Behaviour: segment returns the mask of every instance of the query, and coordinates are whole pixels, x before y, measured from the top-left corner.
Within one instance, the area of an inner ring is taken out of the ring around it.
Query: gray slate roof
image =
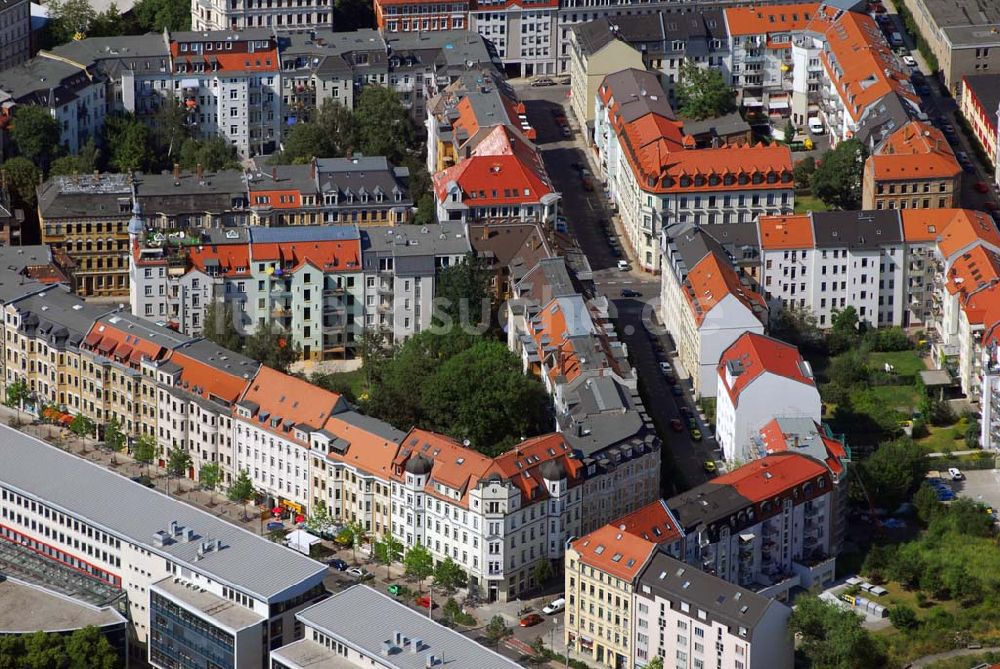
[[[434,655],[443,659],[446,666],[465,669],[518,669],[520,665],[479,644],[457,632],[445,627],[416,611],[365,585],[355,585],[320,602],[298,613],[296,617],[306,624],[395,669],[424,669],[428,655]],[[382,654],[384,641],[392,642],[395,631],[401,632],[407,639],[419,639],[422,643],[420,651],[415,653],[401,647],[387,656]]]
[[[353,240],[359,238],[359,232],[355,226],[347,225],[323,225],[321,226],[304,226],[272,227],[256,226],[249,228],[250,236],[252,243],[275,243]]]
[[[867,106],[854,137],[864,144],[870,155],[892,133],[901,128],[918,115],[918,110],[897,93],[893,92],[882,97],[874,104]]]
[[[727,627],[732,634],[736,635],[741,627],[747,630],[745,638],[752,641],[754,627],[762,620],[770,606],[784,607],[780,603],[687,565],[664,553],[657,552],[640,575],[638,587],[641,591],[647,586],[653,595],[667,599],[672,610],[679,611],[681,601],[694,605],[698,610],[706,612],[709,621],[717,622]]]
[[[898,210],[851,211],[812,212],[811,216],[816,248],[843,248],[876,250],[887,244],[901,243],[903,239],[902,224]]]
[[[86,303],[83,299],[73,294],[66,285],[48,286],[45,290],[12,302],[21,317],[21,329],[38,334],[52,345],[59,347],[66,346],[77,347],[96,320],[111,311],[113,307]]]
[[[611,90],[619,107],[619,112],[624,122],[629,123],[651,113],[671,119],[677,118],[659,81],[654,73],[633,68],[629,68],[607,75],[602,84]]]
[[[125,541],[137,543],[147,550],[183,564],[220,582],[266,599],[277,598],[287,591],[308,589],[300,586],[319,584],[328,571],[326,566],[209,514],[3,425],[0,429],[0,484],[28,497],[42,501],[69,515],[78,517]],[[172,520],[195,531],[195,539],[187,543],[179,539],[159,548],[153,545],[153,533],[168,530]],[[201,541],[220,540],[223,547],[197,560],[197,550]]]
[[[602,18],[572,27],[578,42],[586,55],[594,54],[616,38],[642,51],[650,58],[673,54],[680,56],[703,56],[710,51],[710,40],[714,38],[725,43],[728,36],[722,10],[718,9],[708,9],[697,13],[693,11],[684,13],[660,12],[650,15],[622,15]],[[684,48],[675,51],[672,47],[675,41],[684,43]]]

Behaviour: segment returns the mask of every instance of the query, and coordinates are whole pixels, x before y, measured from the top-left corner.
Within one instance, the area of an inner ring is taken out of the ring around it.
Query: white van
[[[552,601],[543,608],[542,611],[545,615],[550,615],[562,612],[565,609],[566,599],[561,597]]]
[[[617,269],[620,271],[628,271],[631,269],[629,264],[627,260],[618,260],[617,265]]]
[[[810,117],[808,120],[808,126],[811,134],[816,135],[820,135],[824,134],[824,127],[822,121],[817,117]]]

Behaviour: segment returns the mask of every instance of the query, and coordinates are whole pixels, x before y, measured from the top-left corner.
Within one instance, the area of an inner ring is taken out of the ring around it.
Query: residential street
[[[669,428],[672,419],[679,419],[684,423],[679,402],[685,404],[698,415],[686,383],[682,382],[684,397],[676,397],[660,371],[655,342],[659,341],[661,348],[669,352],[673,347],[663,327],[658,324],[659,277],[639,271],[620,272],[616,267],[619,257],[614,256],[603,222],[616,222],[606,206],[599,180],[595,180],[595,189],[591,193],[583,188],[579,170],[573,165],[584,166],[596,174],[596,166],[588,161],[583,137],[576,127],[572,138],[564,139],[555,118],[558,111],[569,117],[567,102],[568,86],[518,88],[518,93],[526,103],[528,120],[538,133],[537,143],[541,149],[548,173],[556,189],[562,193],[561,210],[567,221],[569,230],[579,242],[593,269],[596,289],[613,300],[618,333],[625,343],[640,380],[652,398],[647,407],[659,428],[668,453],[664,467],[674,467],[681,476],[665,470],[663,478],[665,485],[680,478],[689,488],[710,478],[703,465],[722,456],[701,416],[697,417],[703,441],[693,442],[687,430],[676,432]],[[622,289],[637,291],[639,296],[622,297]],[[623,259],[629,254],[624,243],[619,242]],[[666,489],[663,494],[668,495],[679,491]]]

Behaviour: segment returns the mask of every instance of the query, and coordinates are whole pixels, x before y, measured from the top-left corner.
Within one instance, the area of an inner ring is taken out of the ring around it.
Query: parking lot
[[[986,470],[962,470],[965,477],[964,481],[948,482],[957,495],[985,504],[995,509],[1000,509],[1000,470],[994,469]]]

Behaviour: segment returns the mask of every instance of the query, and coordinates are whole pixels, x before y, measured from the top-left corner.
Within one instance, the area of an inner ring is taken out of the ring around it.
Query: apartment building
[[[16,108],[21,105],[38,105],[46,108],[59,125],[59,143],[72,153],[78,152],[91,137],[96,137],[103,127],[106,110],[105,87],[103,77],[99,75],[93,65],[43,58],[34,58],[0,70],[0,128],[8,129]],[[0,21],[4,17],[15,17],[27,11],[25,3],[7,2],[0,6]],[[0,23],[0,49],[6,50],[8,45],[2,35],[28,28],[19,22],[8,27]],[[12,44],[18,53],[23,40],[16,39]],[[10,140],[9,133],[4,132],[4,144],[8,147]],[[7,156],[10,151],[4,150],[2,155]]]
[[[647,659],[638,651],[641,638],[637,634],[637,603],[640,577],[646,567],[662,552],[680,556],[682,549],[682,533],[670,510],[662,500],[657,500],[574,541],[567,550],[565,575],[565,639],[568,647],[592,657],[599,665],[626,669],[645,665]]]
[[[683,379],[690,378],[696,396],[713,397],[717,390],[717,367],[722,353],[746,331],[763,335],[767,314],[765,300],[755,288],[750,276],[738,269],[735,258],[718,240],[730,225],[696,226],[688,223],[665,226],[661,233],[662,262],[660,319],[677,344],[677,375]]]
[[[919,31],[936,57],[946,85],[954,95],[958,94],[962,78],[967,75],[974,75],[1000,69],[1000,41],[997,37],[1000,26],[1000,8],[991,3],[983,3],[972,0],[905,0],[905,5],[913,17]]]
[[[454,630],[440,624],[396,600],[365,585],[356,585],[296,614],[296,618],[304,630],[304,639],[271,651],[270,668],[275,669],[301,669],[317,663],[348,668],[375,667],[379,669],[396,669],[402,664],[429,669],[449,663],[484,669],[516,669],[519,665]]]
[[[0,70],[4,70],[15,66],[27,61],[30,56],[31,28],[30,1],[22,0],[6,0],[0,7]]]
[[[981,396],[980,397],[981,423],[980,447],[984,449],[1000,450],[1000,363],[998,363],[998,351],[997,342],[991,339],[983,347]]]
[[[668,500],[667,504],[685,536],[683,561],[726,581],[755,590],[763,595],[784,600],[793,587],[828,586],[833,580],[837,547],[834,530],[845,509],[839,504],[843,497],[833,492],[840,478],[821,460],[794,451],[767,455]]]
[[[960,111],[971,127],[975,136],[986,155],[995,167],[1000,164],[998,157],[998,116],[1000,109],[1000,73],[996,74],[979,74],[967,75],[962,78],[962,85]]]
[[[437,202],[437,217],[439,221],[460,222],[487,221],[491,224],[518,223],[552,224],[556,219],[560,194],[554,190],[546,172],[540,153],[518,133],[503,124],[492,128],[470,153],[453,165],[433,175],[434,189]]]
[[[718,367],[718,383],[716,411],[716,437],[727,461],[743,462],[752,459],[751,439],[777,415],[792,417],[806,417],[819,422],[822,414],[822,403],[811,367],[803,358],[796,347],[773,338],[748,332],[739,337],[721,356]],[[775,400],[782,397],[780,408],[775,409]]]
[[[221,0],[191,0],[191,29],[196,32],[259,29],[281,31],[320,29],[329,29],[333,27],[333,3],[328,0],[309,0],[294,2],[290,0],[273,0],[273,3],[259,0],[239,0],[235,2],[228,2]]]
[[[780,602],[698,570],[664,553],[657,553],[645,567],[638,579],[634,608],[635,632],[635,666],[643,666],[658,655],[666,666],[689,669],[710,666],[744,669],[761,666],[788,669],[794,666],[794,643],[786,628],[792,610]]]
[[[327,567],[206,513],[5,426],[0,450],[6,463],[0,476],[0,543],[20,562],[73,579],[79,591],[100,590],[106,597],[120,596],[130,622],[131,650],[154,667],[175,667],[185,662],[231,667],[262,666],[267,660],[269,650],[300,638],[302,632],[295,624],[296,611],[327,596],[323,584]]]
[[[539,224],[514,224],[492,225],[485,223],[468,225],[470,242],[474,253],[492,272],[491,291],[501,302],[512,296],[515,284],[542,260],[555,255],[546,232]]]
[[[589,479],[585,484],[583,532],[587,532],[657,498],[660,443],[650,423],[638,393],[636,375],[628,361],[624,345],[616,339],[610,324],[606,297],[595,295],[588,299],[579,290],[562,257],[544,259],[517,283],[507,306],[508,347],[521,357],[525,372],[538,376],[553,399],[557,429],[584,459]]]
[[[594,124],[594,100],[602,83],[607,76],[626,68],[641,70],[648,69],[642,53],[629,42],[628,37],[632,34],[630,23],[626,24],[626,39],[619,38],[615,30],[616,22],[610,19],[605,19],[573,26],[570,32],[570,105],[577,122],[584,131],[587,142],[591,143]],[[639,17],[639,23],[649,26],[651,22],[646,17]],[[622,20],[632,17],[621,17]]]
[[[465,72],[446,87],[428,103],[426,120],[428,157],[427,162],[428,171],[432,175],[454,166],[467,157],[499,126],[507,127],[526,147],[538,137],[528,121],[524,104],[500,73],[491,68],[481,68]]]
[[[752,220],[759,214],[791,211],[794,201],[790,153],[786,146],[746,145],[696,149],[694,138],[685,134],[682,122],[677,119],[655,75],[640,70],[623,70],[605,78],[595,100],[594,139],[602,180],[606,180],[609,194],[621,217],[627,241],[642,269],[653,272],[661,271],[660,231],[672,223],[732,223]]]
[[[907,248],[900,213],[888,210],[847,212],[814,212],[809,214],[783,217],[763,217],[759,220],[763,262],[761,286],[771,308],[794,307],[814,313],[819,328],[831,327],[835,312],[852,305],[856,309],[859,319],[878,326],[908,326]]]
[[[867,158],[864,167],[862,209],[901,209],[954,208],[960,205],[962,167],[958,162],[948,141],[939,129],[920,121],[911,121],[886,137]]]

